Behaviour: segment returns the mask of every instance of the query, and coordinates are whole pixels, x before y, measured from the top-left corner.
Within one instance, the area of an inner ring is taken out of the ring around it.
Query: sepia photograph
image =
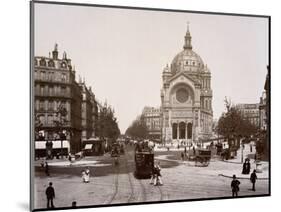
[[[134,7],[31,1],[30,5],[31,23],[31,142],[31,207],[32,211],[160,203],[270,196],[270,51],[270,16],[263,15],[219,13]]]

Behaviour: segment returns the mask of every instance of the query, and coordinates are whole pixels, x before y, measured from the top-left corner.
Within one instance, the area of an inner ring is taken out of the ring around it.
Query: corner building
[[[34,101],[35,116],[38,116],[42,125],[40,130],[44,132],[43,140],[60,140],[59,130],[55,123],[58,119],[58,111],[61,106],[67,110],[66,118],[66,122],[62,128],[68,132],[70,132],[65,136],[70,142],[70,148],[72,152],[77,152],[81,150],[81,133],[82,129],[81,122],[81,107],[82,97],[80,88],[75,79],[75,71],[72,67],[71,62],[64,51],[62,59],[58,58],[58,48],[56,44],[51,57],[51,53],[48,57],[35,56],[34,61],[34,92],[35,96]]]
[[[176,55],[172,61],[171,66],[167,65],[164,69],[162,75],[163,83],[161,91],[161,104],[162,126],[162,138],[164,142],[175,142],[179,141],[192,142],[197,142],[203,139],[209,138],[212,134],[212,123],[213,119],[212,100],[211,77],[210,71],[201,58],[197,53],[193,51],[191,40],[192,39],[188,26],[184,41],[183,50]]]
[[[145,106],[142,112],[142,115],[148,129],[148,134],[150,139],[160,139],[161,137],[161,111],[159,107],[156,108],[154,107]]]

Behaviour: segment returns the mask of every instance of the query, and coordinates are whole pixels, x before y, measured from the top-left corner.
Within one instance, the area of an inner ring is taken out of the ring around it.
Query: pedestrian
[[[247,158],[246,161],[247,159],[246,168],[246,174],[250,174],[251,166],[250,161],[251,160]]]
[[[181,160],[184,161],[184,152],[181,152]]]
[[[238,197],[239,188],[240,182],[240,181],[236,179],[236,175],[233,175],[233,179],[231,183],[232,193],[232,197]]]
[[[155,176],[156,174],[154,181],[154,186],[160,185],[164,185],[163,184],[161,177],[161,172],[160,174],[161,169],[160,165],[160,161],[159,160],[155,167]]]
[[[54,208],[53,200],[55,197],[55,191],[53,187],[52,186],[52,182],[49,182],[49,186],[47,188],[45,192],[47,199],[47,208],[50,208],[50,204],[51,204],[51,208]]]
[[[154,181],[156,177],[156,165],[155,165],[152,167],[151,174],[150,184],[154,184]]]
[[[252,152],[252,144],[250,144],[250,152]]]
[[[197,154],[196,153],[195,146],[193,146],[193,155]]]
[[[243,162],[242,174],[247,174],[247,160],[246,158],[244,164]]]
[[[46,176],[50,176],[49,170],[49,166],[47,160],[45,163],[45,170]]]
[[[86,175],[85,170],[82,170],[81,174],[82,178],[82,182],[85,183]]]
[[[89,183],[90,181],[90,170],[88,166],[85,171],[85,176],[84,180],[85,178],[85,183]]]
[[[255,168],[251,174],[250,179],[250,180],[252,183],[252,190],[255,191],[255,185],[257,178],[256,172]]]
[[[76,208],[77,207],[77,203],[78,202],[74,201],[72,203],[72,208]]]
[[[68,159],[71,164],[71,153],[69,151],[68,158]]]

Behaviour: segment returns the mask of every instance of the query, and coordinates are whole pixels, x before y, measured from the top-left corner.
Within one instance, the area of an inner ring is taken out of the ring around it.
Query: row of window
[[[204,99],[206,100],[202,99],[201,100],[201,107],[205,108],[206,109],[211,110],[212,108],[211,103],[212,105],[211,100],[212,99]]]
[[[212,129],[212,122],[209,118],[209,117],[204,114],[202,114],[202,118],[203,118],[201,122],[201,127],[202,127],[204,132],[210,132]]]
[[[208,88],[209,90],[210,86],[210,79],[203,79],[201,80],[202,88]]]
[[[66,86],[48,85],[36,85],[35,88],[35,93],[36,95],[47,96],[66,96],[66,97],[70,95],[70,88]]]
[[[195,66],[199,66],[200,68],[201,64],[202,63],[197,63],[197,62],[190,60],[186,60],[188,61],[184,61],[183,65]],[[178,63],[179,67],[182,63],[180,62]]]
[[[37,65],[41,66],[46,67],[46,66],[54,68],[52,67],[55,67],[55,62],[52,60],[48,60],[48,63],[45,58],[41,58],[39,61],[39,64],[38,61],[35,57],[34,65],[35,63],[35,66],[39,66]],[[66,61],[62,61],[60,64],[60,68],[67,68],[67,63]]]
[[[147,123],[147,126],[150,130],[155,129],[160,129],[160,127],[159,123],[151,122],[153,123]]]
[[[44,125],[52,126],[56,126],[55,123],[55,121],[58,121],[59,119],[57,115],[55,114],[57,113],[50,113],[48,114],[43,114],[39,116],[40,123],[42,123]],[[66,116],[66,120],[68,120],[68,116]]]
[[[36,100],[35,103],[35,110],[40,111],[38,110],[43,111],[58,111],[58,110],[60,107],[65,108],[68,110],[69,109],[68,107],[68,103],[67,105],[66,101],[48,101]]]
[[[69,82],[69,79],[67,74],[65,73],[60,73],[52,71],[47,71],[43,70],[39,71],[35,70],[34,74],[35,80],[52,81],[65,82]]]
[[[259,112],[259,110],[253,110],[255,111],[251,110],[253,111],[244,111],[244,113],[249,114],[249,113],[252,114],[258,114]]]

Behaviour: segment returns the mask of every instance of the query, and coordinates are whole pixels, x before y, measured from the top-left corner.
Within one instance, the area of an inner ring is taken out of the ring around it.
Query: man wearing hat
[[[236,175],[233,175],[233,179],[231,183],[232,193],[232,197],[237,197],[238,195],[239,189],[240,181],[236,179]]]

